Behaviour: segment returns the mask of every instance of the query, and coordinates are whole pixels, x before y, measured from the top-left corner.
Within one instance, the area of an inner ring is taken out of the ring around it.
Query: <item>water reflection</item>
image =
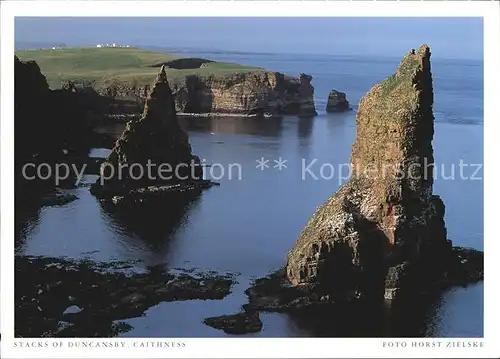
[[[333,132],[345,129],[345,128],[354,127],[356,126],[356,111],[351,110],[346,112],[334,113],[327,113],[326,117],[328,121],[328,128],[330,132]]]
[[[299,117],[297,126],[299,139],[308,139],[310,138],[313,131],[314,121],[314,117]]]
[[[256,118],[234,117],[235,116],[227,117],[221,116],[219,117],[209,118],[183,117],[179,119],[181,125],[186,131],[195,132],[213,133],[234,134],[242,134],[263,137],[272,137],[276,138],[281,137],[283,129],[283,118]]]
[[[39,195],[33,197],[33,193],[20,193],[17,189],[15,197],[15,250],[22,250],[25,243],[30,236],[40,223],[40,217],[41,207],[39,197]]]
[[[146,265],[153,265],[164,263],[177,230],[181,227],[186,226],[189,220],[188,212],[196,207],[201,195],[199,192],[191,194],[171,195],[166,198],[152,198],[143,203],[134,203],[118,206],[100,201],[100,208],[103,221],[113,232],[117,234],[124,247],[134,251],[137,259],[144,261]]]
[[[441,306],[443,299],[443,292],[437,292],[424,296],[416,296],[402,303],[391,305],[387,303],[375,303],[370,305],[356,306],[349,308],[333,306],[329,308],[324,307],[296,312],[287,315],[287,325],[294,329],[294,336],[331,337],[427,337],[436,335],[437,309]]]

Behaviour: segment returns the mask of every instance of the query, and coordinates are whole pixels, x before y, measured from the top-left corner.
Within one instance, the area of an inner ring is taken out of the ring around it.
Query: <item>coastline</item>
[[[205,118],[214,117],[226,117],[224,116],[232,117],[244,117],[253,118],[257,117],[257,115],[253,115],[243,116],[240,114],[229,114],[229,116],[226,113],[222,114],[217,114],[214,116],[215,115],[211,113],[209,114],[196,114],[188,113],[182,114],[184,113],[178,113],[178,116],[193,117]],[[317,120],[316,123],[319,123]]]

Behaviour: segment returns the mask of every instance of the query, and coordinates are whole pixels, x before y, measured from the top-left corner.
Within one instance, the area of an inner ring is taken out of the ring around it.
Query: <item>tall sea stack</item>
[[[433,177],[433,153],[432,142],[434,130],[433,103],[433,92],[429,49],[425,44],[416,53],[413,49],[405,56],[395,74],[374,86],[360,102],[357,117],[357,135],[352,150],[351,161],[353,173],[350,181],[318,209],[303,231],[289,255],[286,273],[292,284],[315,286],[319,290],[341,296],[349,295],[356,291],[360,295],[376,295],[386,287],[386,297],[392,297],[399,284],[388,278],[388,286],[383,285],[388,273],[393,274],[391,267],[397,267],[398,277],[397,282],[419,261],[450,250],[451,246],[447,240],[444,219],[444,205],[439,197],[432,195]]]
[[[302,307],[317,303],[351,302],[356,299],[380,300],[400,298],[422,286],[465,284],[482,279],[483,261],[482,252],[452,246],[448,239],[444,219],[445,207],[441,199],[433,193],[433,153],[432,142],[434,133],[433,94],[429,46],[423,45],[417,51],[412,50],[404,57],[395,74],[374,86],[360,102],[357,117],[357,134],[351,154],[352,175],[349,181],[323,205],[319,207],[304,229],[290,252],[284,270],[257,282],[247,292],[250,298],[250,305],[258,309],[275,310]]]
[[[142,117],[128,122],[124,131],[105,162],[101,167],[101,177],[93,188],[93,192],[104,196],[125,194],[135,189],[153,185],[178,184],[195,180],[201,180],[202,172],[199,158],[193,155],[188,136],[179,125],[175,109],[174,100],[163,65],[152,87],[151,93],[147,99]]]

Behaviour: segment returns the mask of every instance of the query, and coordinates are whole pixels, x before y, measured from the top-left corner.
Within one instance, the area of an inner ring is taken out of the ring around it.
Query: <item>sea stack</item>
[[[429,46],[423,45],[417,51],[412,50],[404,57],[395,74],[374,86],[360,102],[357,117],[357,134],[351,154],[352,174],[350,180],[319,208],[307,224],[289,254],[286,267],[268,277],[257,280],[246,292],[249,297],[248,308],[270,311],[292,310],[315,305],[361,302],[373,303],[379,301],[407,298],[415,299],[420,292],[426,292],[431,288],[440,288],[476,282],[483,279],[483,252],[453,246],[448,238],[444,220],[445,206],[441,199],[433,193],[433,152],[432,143],[434,131],[433,94]]]
[[[128,122],[124,131],[101,168],[101,177],[93,188],[93,192],[107,198],[112,195],[122,195],[139,188],[149,187],[153,185],[177,185],[171,188],[179,188],[182,183],[202,180],[202,170],[198,156],[193,156],[188,136],[180,126],[176,115],[174,99],[167,78],[164,65],[162,67],[152,87],[152,91],[146,101],[142,117]],[[121,175],[118,169],[122,168]],[[148,167],[152,170],[148,173]]]
[[[430,266],[433,258],[441,258],[451,251],[451,243],[447,240],[444,219],[444,204],[438,196],[433,195],[433,152],[432,143],[434,131],[433,94],[429,46],[423,45],[417,51],[412,50],[405,56],[395,74],[374,86],[360,102],[357,117],[357,135],[351,154],[352,174],[351,180],[318,209],[301,234],[288,256],[286,274],[292,285],[308,285],[319,291],[343,297],[354,294],[363,296],[378,295],[385,290],[385,297],[392,298],[399,288],[402,280],[421,260]]]
[[[326,112],[332,113],[333,112],[342,112],[347,111],[350,109],[348,100],[345,93],[336,90],[332,90],[329,94],[326,107]]]

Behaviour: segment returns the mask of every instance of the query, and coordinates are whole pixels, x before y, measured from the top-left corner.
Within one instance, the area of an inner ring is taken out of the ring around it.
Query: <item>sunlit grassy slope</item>
[[[151,84],[159,70],[151,65],[180,58],[180,56],[134,48],[114,48],[110,47],[100,48],[74,48],[31,50],[17,52],[16,55],[22,60],[33,60],[38,63],[51,88],[58,88],[63,80],[70,80],[78,84],[86,84],[93,82],[95,87],[102,86],[112,81],[140,85]],[[230,63],[217,62],[205,64],[203,68],[179,70],[168,69],[167,74],[171,82],[175,82],[189,75],[195,74],[200,76],[217,75],[227,75],[232,73],[254,71],[259,68]]]

